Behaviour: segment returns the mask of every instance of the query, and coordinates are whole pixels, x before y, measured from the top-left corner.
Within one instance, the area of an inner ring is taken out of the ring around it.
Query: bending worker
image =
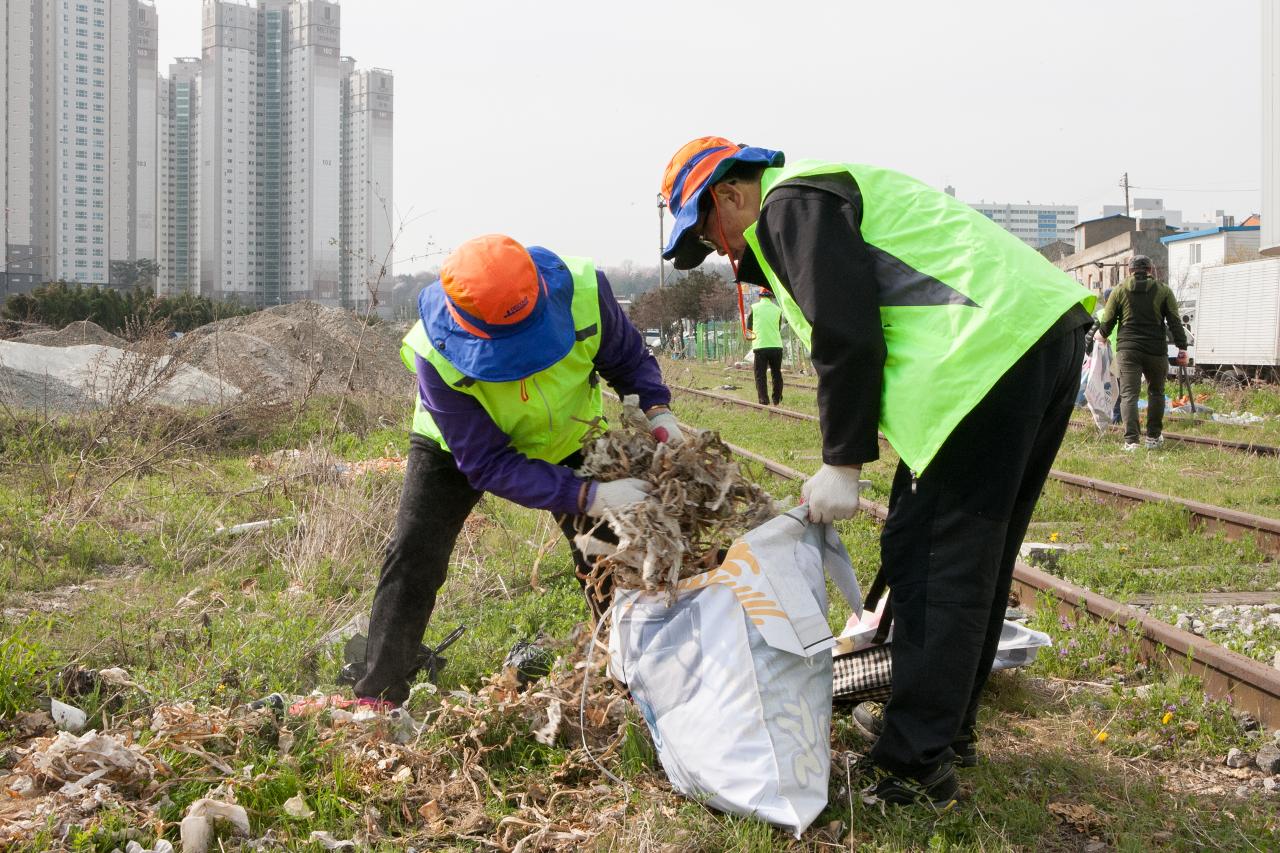
[[[782,400],[783,381],[781,371],[782,357],[781,312],[770,289],[762,289],[758,300],[753,304],[747,319],[747,325],[751,333],[753,353],[753,364],[758,400],[761,405],[768,405],[772,399],[772,405],[779,405]],[[772,373],[773,391],[771,399],[768,393],[766,371]]]
[[[1120,389],[1120,407],[1125,430],[1123,450],[1131,452],[1137,450],[1140,430],[1138,400],[1144,375],[1148,385],[1147,427],[1145,445],[1150,450],[1163,445],[1164,388],[1169,366],[1165,329],[1166,325],[1177,349],[1176,364],[1184,367],[1187,362],[1187,337],[1180,318],[1176,299],[1168,285],[1153,278],[1151,259],[1140,254],[1131,260],[1132,275],[1112,291],[1099,320],[1098,342],[1104,342],[1117,326],[1115,354],[1119,369]]]
[[[866,798],[892,804],[952,802],[958,790],[953,761],[971,761],[978,700],[992,665],[1018,548],[1071,414],[1094,297],[1026,245],[962,202],[905,175],[870,166],[808,160],[787,164],[781,151],[739,146],[721,137],[704,137],[684,145],[668,164],[661,189],[676,219],[664,254],[679,270],[695,267],[713,250],[728,255],[740,280],[768,286],[777,296],[790,326],[810,350],[817,375],[823,465],[802,487],[812,521],[852,518],[858,507],[860,466],[878,457],[877,426],[900,456],[881,540],[881,559],[894,621],[892,690],[878,738],[863,769]]]
[[[609,382],[620,394],[637,394],[659,440],[678,442],[684,438],[667,405],[671,396],[639,333],[622,312],[606,279],[587,258],[560,257],[545,248],[526,248],[507,236],[489,235],[464,242],[442,265],[440,278],[419,295],[420,319],[403,341],[402,357],[417,376],[418,391],[405,479],[397,517],[373,601],[369,627],[366,674],[354,686],[360,702],[377,707],[405,702],[417,666],[420,645],[457,537],[469,513],[485,491],[528,507],[550,510],[568,539],[580,577],[590,569],[573,545],[575,515],[593,515],[643,500],[651,486],[638,478],[596,483],[576,476],[582,438],[603,411],[597,376]]]

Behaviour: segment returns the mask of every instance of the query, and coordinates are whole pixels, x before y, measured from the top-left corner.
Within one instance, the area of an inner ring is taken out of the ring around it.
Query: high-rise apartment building
[[[380,272],[391,241],[391,74],[385,71],[359,71],[340,55],[340,9],[336,0],[202,0],[202,57],[176,61],[165,78],[158,73],[158,16],[153,0],[0,0],[0,91],[5,107],[0,133],[0,192],[4,201],[0,297],[57,278],[89,284],[112,284],[112,262],[152,259],[161,267],[156,286],[160,293],[192,292],[266,306],[301,299],[355,307],[368,303],[373,258]]]
[[[340,57],[340,6],[332,0],[204,0],[201,82],[200,236],[201,292],[210,296],[267,305],[309,298],[330,305],[355,305],[361,300],[342,283],[343,257],[353,252],[385,254],[385,247],[347,246],[343,223],[344,212],[351,208],[343,189],[348,172],[343,145],[347,80],[353,72]],[[364,155],[361,163],[388,171],[386,194],[389,200],[390,147],[386,145],[386,167]]]
[[[161,296],[200,292],[200,91],[201,61],[197,58],[180,58],[169,66],[169,74],[164,86],[161,145],[163,152],[160,180],[162,188],[161,215],[164,223],[161,232],[160,274],[156,289]]]
[[[155,9],[150,0],[3,0],[4,132],[5,291],[16,292],[53,278],[89,283],[110,284],[111,261],[137,258],[139,128],[147,124],[139,112],[139,66],[154,68]]]
[[[0,63],[0,84],[4,107],[0,128],[0,202],[3,206],[3,233],[0,237],[0,297],[29,290],[40,282],[52,247],[49,242],[43,149],[45,115],[44,111],[43,10],[35,0],[0,0],[0,48],[4,49]]]
[[[136,141],[135,246],[136,257],[159,261],[160,249],[158,226],[158,212],[161,190],[159,182],[161,152],[158,104],[160,83],[158,64],[158,18],[155,6],[144,1],[136,7],[137,31],[135,52],[136,110],[135,137]]]
[[[343,98],[341,218],[340,300],[345,306],[362,307],[367,305],[374,290],[381,287],[389,289],[392,242],[394,238],[393,210],[391,206],[393,171],[393,76],[385,69],[355,70],[353,60],[347,59]]]

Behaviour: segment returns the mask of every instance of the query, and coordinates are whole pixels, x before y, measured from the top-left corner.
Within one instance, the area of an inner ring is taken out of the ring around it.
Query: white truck
[[[1280,257],[1208,268],[1204,270],[1194,311],[1195,364],[1200,370],[1212,373],[1231,374],[1241,378],[1252,376],[1274,377],[1280,368]]]

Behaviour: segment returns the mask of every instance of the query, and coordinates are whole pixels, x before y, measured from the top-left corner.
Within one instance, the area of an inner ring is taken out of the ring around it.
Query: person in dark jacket
[[[1131,452],[1137,449],[1140,431],[1138,401],[1143,377],[1147,380],[1148,394],[1146,448],[1159,448],[1163,442],[1164,387],[1169,367],[1166,328],[1178,350],[1176,362],[1180,367],[1187,363],[1187,339],[1179,314],[1177,302],[1170,288],[1153,277],[1153,268],[1150,258],[1139,254],[1132,261],[1132,275],[1113,290],[1100,317],[1097,342],[1104,345],[1114,329],[1118,327],[1115,356],[1119,366],[1120,404],[1125,430],[1123,449]]]
[[[786,160],[781,152],[705,136],[682,146],[667,166],[661,190],[676,221],[664,254],[679,270],[697,266],[712,250],[729,256],[739,280],[770,287],[780,302],[789,326],[810,350],[817,377],[823,465],[801,488],[813,522],[850,518],[858,510],[861,465],[879,457],[878,428],[900,455],[881,541],[881,564],[894,621],[892,694],[863,779],[863,799],[888,804],[926,803],[945,809],[958,791],[954,763],[972,760],[978,702],[995,656],[1017,551],[1072,411],[1094,297],[1025,244],[955,198],[900,173],[862,164]]]
[[[417,375],[417,398],[404,485],[393,534],[388,545],[370,615],[366,672],[353,688],[360,703],[382,710],[405,702],[418,665],[420,645],[459,532],[475,504],[487,492],[519,504],[552,512],[568,541],[580,579],[591,569],[573,542],[576,516],[594,515],[644,500],[651,485],[635,477],[602,483],[578,477],[581,439],[603,413],[598,378],[606,380],[620,395],[636,394],[658,440],[679,443],[684,436],[669,409],[670,393],[640,334],[622,311],[606,279],[588,259],[559,256],[542,247],[526,247],[504,235],[489,235],[464,242],[442,265],[440,279],[423,290],[419,298],[419,320],[405,338],[400,357]],[[588,597],[597,615],[602,605]]]

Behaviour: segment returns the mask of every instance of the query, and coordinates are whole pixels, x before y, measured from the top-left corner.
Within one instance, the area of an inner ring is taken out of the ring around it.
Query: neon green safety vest
[[[465,376],[434,348],[420,319],[402,341],[401,358],[408,370],[415,371],[415,353],[428,361],[451,387],[476,398],[497,426],[510,437],[512,447],[527,457],[557,463],[578,450],[591,422],[603,414],[602,398],[595,372],[594,359],[600,345],[600,310],[595,266],[589,259],[562,257],[572,276],[574,287],[572,310],[577,339],[567,356],[552,366],[524,379],[506,382],[482,382]],[[448,451],[447,443],[418,395],[411,431],[432,440]]]
[[[1096,298],[1017,238],[963,202],[898,172],[869,166],[808,160],[764,170],[761,186],[762,204],[770,191],[781,182],[804,176],[846,172],[856,180],[862,199],[861,234],[870,249],[877,268],[881,321],[886,349],[879,417],[881,431],[914,474],[924,471],[952,431],[1016,361],[1075,303],[1091,312]],[[763,256],[753,223],[744,234],[796,334],[811,349],[811,325]]]
[[[761,298],[751,307],[752,330],[756,336],[752,346],[753,350],[764,348],[782,348],[781,326],[781,308],[771,299]]]

